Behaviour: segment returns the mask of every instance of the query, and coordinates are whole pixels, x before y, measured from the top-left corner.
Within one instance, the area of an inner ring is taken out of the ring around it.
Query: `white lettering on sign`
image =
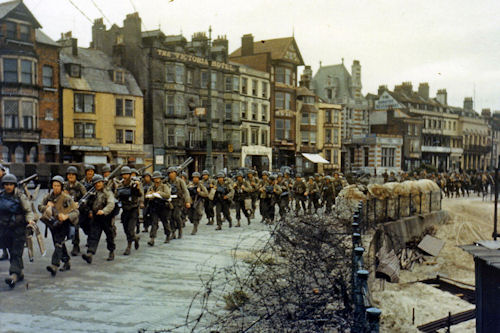
[[[375,109],[381,110],[382,109],[387,109],[391,107],[394,108],[401,108],[402,106],[390,95],[386,92],[385,91],[375,103]]]
[[[189,62],[208,66],[208,60],[204,58],[192,55],[169,51],[165,50],[157,49],[157,55],[161,57],[170,59],[183,62]],[[235,67],[232,65],[215,61],[212,61],[212,67],[214,68],[226,70],[231,71],[235,71]]]

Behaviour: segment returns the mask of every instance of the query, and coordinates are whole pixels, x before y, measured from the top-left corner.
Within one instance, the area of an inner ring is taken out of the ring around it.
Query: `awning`
[[[329,164],[330,162],[322,157],[321,155],[317,154],[302,153],[302,155],[310,161],[314,163],[322,163]]]

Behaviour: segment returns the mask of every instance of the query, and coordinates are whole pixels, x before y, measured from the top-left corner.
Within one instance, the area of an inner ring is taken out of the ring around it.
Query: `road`
[[[8,274],[8,262],[0,261],[0,332],[136,332],[140,329],[153,330],[165,329],[183,323],[190,303],[202,285],[200,278],[209,274],[214,266],[221,267],[230,265],[233,261],[232,249],[249,250],[268,238],[269,234],[266,227],[260,223],[260,216],[256,216],[253,224],[229,229],[226,222],[222,231],[215,231],[215,226],[205,226],[207,220],[203,219],[198,234],[191,237],[192,224],[188,223],[183,239],[164,244],[160,241],[153,247],[147,246],[148,234],[141,233],[141,248],[137,251],[133,250],[130,256],[121,255],[126,246],[126,239],[120,222],[116,220],[117,232],[117,246],[115,262],[106,262],[107,253],[104,233],[92,264],[88,265],[81,257],[72,257],[71,271],[59,272],[55,278],[44,268],[49,265],[53,247],[50,237],[46,239],[47,255],[43,258],[37,251],[34,263],[30,263],[25,250],[25,282],[20,283],[12,290],[2,281]],[[199,304],[195,302],[192,309],[199,309]]]

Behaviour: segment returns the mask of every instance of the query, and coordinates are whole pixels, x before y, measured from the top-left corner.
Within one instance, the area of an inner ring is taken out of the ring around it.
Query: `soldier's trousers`
[[[174,203],[173,206],[174,208],[170,210],[170,214],[168,216],[170,223],[171,228],[174,233],[176,229],[181,229],[183,225],[182,213],[183,207],[182,205],[178,203]]]
[[[241,211],[243,211],[244,216],[248,218],[249,218],[251,214],[245,207],[245,198],[237,198],[236,200],[235,198],[236,215],[236,219],[239,220],[241,219]]]
[[[19,225],[12,227],[13,226],[8,227],[0,224],[0,243],[1,247],[8,249],[10,254],[10,261],[9,274],[14,274],[21,275],[24,267],[22,258],[23,254],[26,237],[26,225]]]
[[[214,210],[214,201],[207,198],[205,198],[204,203],[204,208],[207,219],[214,218],[215,215]]]
[[[69,228],[69,221],[65,221],[62,225],[51,229],[51,232],[54,245],[54,251],[51,262],[55,266],[59,266],[61,261],[65,263],[69,261],[70,259],[65,243],[66,237],[68,236]]]
[[[152,224],[152,218],[151,209],[149,205],[149,203],[145,203],[145,207],[143,210],[143,228],[146,229]]]
[[[156,238],[158,229],[159,227],[159,222],[160,220],[163,226],[165,235],[168,236],[172,233],[171,228],[169,222],[169,215],[171,211],[171,210],[165,207],[163,208],[159,208],[151,209],[151,226],[150,237],[152,238]]]
[[[305,213],[306,209],[306,197],[303,195],[296,195],[295,198],[295,210],[296,214],[298,214],[301,208],[301,206]]]
[[[116,247],[115,245],[116,229],[111,216],[98,215],[94,215],[94,217],[91,221],[90,228],[90,233],[88,239],[88,253],[95,254],[103,231],[106,236],[107,248],[110,252],[114,251]]]
[[[82,229],[87,236],[89,235],[90,231],[90,220],[88,216],[89,212],[85,209],[80,209],[79,220],[78,224],[75,228],[75,235],[71,243],[75,246],[79,246],[80,244],[80,229]]]
[[[263,219],[267,219],[274,220],[275,214],[275,203],[273,198],[266,198],[260,200],[261,210],[261,212]]]
[[[325,208],[325,213],[329,214],[332,210],[332,207],[334,203],[333,197],[330,195],[329,195],[325,197],[324,196],[323,200]]]
[[[130,208],[122,208],[121,219],[121,223],[123,224],[123,228],[127,238],[127,241],[130,242],[134,241],[136,237],[136,227],[138,219],[138,211],[137,207],[132,207]]]
[[[280,218],[283,219],[285,216],[288,209],[289,197],[287,196],[282,196],[284,197],[280,197],[279,202],[278,202]]]
[[[200,209],[198,209],[192,206],[192,207],[187,210],[187,214],[189,219],[192,224],[197,225],[198,225],[202,217],[202,212],[201,214]]]
[[[230,214],[230,207],[231,201],[229,200],[220,200],[216,201],[216,207],[217,225],[221,226],[222,224],[222,219],[221,214],[223,214],[225,218],[228,222],[232,221]]]

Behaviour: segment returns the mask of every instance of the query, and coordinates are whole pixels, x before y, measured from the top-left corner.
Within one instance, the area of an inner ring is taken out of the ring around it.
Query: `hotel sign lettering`
[[[162,58],[166,58],[170,60],[173,60],[181,62],[188,62],[196,64],[208,66],[208,59],[192,55],[169,51],[165,50],[157,49],[157,55]],[[231,71],[235,71],[235,67],[232,65],[215,61],[212,61],[212,67],[218,69],[226,70]]]

